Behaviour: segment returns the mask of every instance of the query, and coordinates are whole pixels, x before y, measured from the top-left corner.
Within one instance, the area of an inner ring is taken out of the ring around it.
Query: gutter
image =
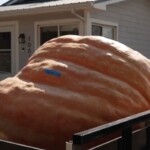
[[[82,21],[84,22],[85,20],[85,18],[80,15],[74,11],[76,10],[72,8],[71,11],[71,13]]]
[[[94,9],[102,10],[106,10],[106,6],[110,4],[112,4],[120,2],[125,1],[125,0],[91,0],[90,2],[90,0],[86,2],[76,3],[65,4],[55,5],[50,5],[38,7],[34,7],[34,5],[28,4],[21,5],[5,6],[1,6],[0,9],[0,17],[4,17],[19,16],[25,15],[38,14],[53,12],[64,11],[70,11],[71,9],[71,13],[78,18],[83,21],[85,21],[85,18],[77,13],[75,10],[76,8],[76,10],[87,9],[85,10],[96,8]]]
[[[87,3],[82,3],[68,4],[58,5],[37,7],[27,7],[27,6],[26,4],[24,9],[22,6],[23,5],[19,5],[22,7],[20,9],[18,4],[16,7],[16,5],[10,6],[0,6],[0,18],[3,17],[19,16],[26,15],[30,15],[48,13],[52,12],[69,11],[71,10],[71,13],[81,20],[84,21],[84,18],[77,13],[74,9],[78,10],[89,9],[94,7],[89,3],[85,2]]]

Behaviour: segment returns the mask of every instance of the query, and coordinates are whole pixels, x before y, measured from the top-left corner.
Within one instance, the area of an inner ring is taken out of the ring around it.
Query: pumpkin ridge
[[[150,87],[150,75],[149,77],[150,64],[148,59],[130,48],[118,42],[110,40],[106,38],[93,36],[75,36],[71,35],[56,38],[49,41],[42,45],[38,49],[29,59],[27,63],[20,72],[13,77],[8,78],[0,82],[0,134],[10,140],[21,143],[39,147],[44,149],[65,150],[65,142],[70,140],[73,134],[77,132],[119,119],[150,109],[150,95],[149,91]]]
[[[69,67],[67,70],[67,68],[65,69],[67,73],[68,74],[72,72],[74,75],[74,73],[80,74],[78,75],[78,79],[80,75],[82,78],[81,74],[78,73],[81,71],[74,72],[76,71],[73,72],[69,69],[71,68],[75,68],[73,67],[75,66],[80,66],[80,68],[84,67],[83,70],[86,70],[86,68],[91,69],[96,66],[94,65],[96,64],[91,64],[87,66],[86,62],[84,61],[85,62],[81,61],[83,60],[79,61],[79,64],[74,58],[74,60],[71,58],[68,58],[70,59],[66,61],[66,59],[63,59],[62,61],[62,57],[61,55],[61,59],[55,59],[55,61],[57,61],[63,64],[66,64],[66,67],[69,63],[73,65],[74,63],[74,66],[72,67]],[[129,78],[128,82],[127,80],[122,78],[122,77],[121,75],[118,79],[118,76],[114,75],[117,73],[113,74],[108,72],[108,70],[106,73],[106,69],[104,70],[97,70],[101,67],[97,68],[99,67],[93,69],[96,70],[94,71],[100,72],[108,76],[111,76],[112,77],[128,83],[131,86],[135,88],[136,86],[137,91],[141,91],[139,92],[144,91],[145,91],[145,88],[146,87],[142,87],[145,84],[139,85],[138,86],[134,84],[134,79],[132,82]],[[139,71],[132,67],[130,70],[132,69],[132,73],[134,69],[134,73],[136,70],[138,77],[139,75],[138,80],[141,78],[141,80],[145,81],[144,80],[146,81],[144,82],[148,82],[148,81],[144,75]],[[126,61],[125,64],[128,67],[125,67],[129,69],[130,67],[130,63],[129,65]],[[35,79],[30,79],[36,81],[36,79],[34,76]],[[70,63],[70,60],[72,59],[72,63]],[[141,90],[141,87],[144,88],[143,90]],[[37,77],[37,81],[38,79],[38,75],[36,75]],[[116,60],[115,57],[112,59]],[[26,71],[28,72],[27,77],[29,73],[29,71]],[[77,65],[75,65],[75,62],[76,62]],[[128,72],[128,71],[129,70],[125,71]],[[112,72],[114,73],[113,70]],[[147,99],[146,96],[145,98]],[[116,63],[118,63],[117,61]],[[103,66],[102,68],[104,68]],[[45,79],[44,77],[43,79]],[[32,71],[31,72],[32,74]]]

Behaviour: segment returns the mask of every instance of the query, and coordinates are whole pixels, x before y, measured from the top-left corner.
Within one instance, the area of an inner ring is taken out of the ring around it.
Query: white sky
[[[0,0],[0,5],[8,1],[9,0]]]

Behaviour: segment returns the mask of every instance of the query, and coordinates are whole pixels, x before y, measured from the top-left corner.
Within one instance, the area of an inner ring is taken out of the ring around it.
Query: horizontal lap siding
[[[35,22],[44,21],[55,21],[65,19],[76,19],[76,17],[75,16],[71,14],[71,10],[64,12],[51,13],[43,14],[31,15],[17,16],[4,18],[0,18],[0,22],[7,22],[8,20],[11,21],[18,21],[19,25],[19,33],[25,33],[26,39],[26,43],[21,45],[19,45],[19,68],[21,69],[26,63],[30,55],[28,53],[28,42],[30,37],[31,45],[31,52],[32,54],[35,50],[34,45],[35,41],[34,36],[35,33],[34,32]],[[79,12],[80,15],[83,15],[82,12]],[[24,48],[24,50],[21,49]]]
[[[95,18],[107,21],[118,23],[118,40],[123,43],[138,51],[143,54],[149,58],[150,58],[150,1],[148,0],[127,0],[124,2],[120,2],[120,3],[107,6],[107,11],[103,11],[98,14],[97,12],[92,12],[92,18]]]

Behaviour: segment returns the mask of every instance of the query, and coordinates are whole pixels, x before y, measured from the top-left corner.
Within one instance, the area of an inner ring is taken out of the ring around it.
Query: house
[[[25,65],[27,60],[34,51],[42,44],[49,39],[59,36],[67,34],[92,35],[101,35],[121,42],[138,51],[149,58],[150,58],[150,0],[10,0],[6,3],[0,7],[0,80],[15,74]]]

